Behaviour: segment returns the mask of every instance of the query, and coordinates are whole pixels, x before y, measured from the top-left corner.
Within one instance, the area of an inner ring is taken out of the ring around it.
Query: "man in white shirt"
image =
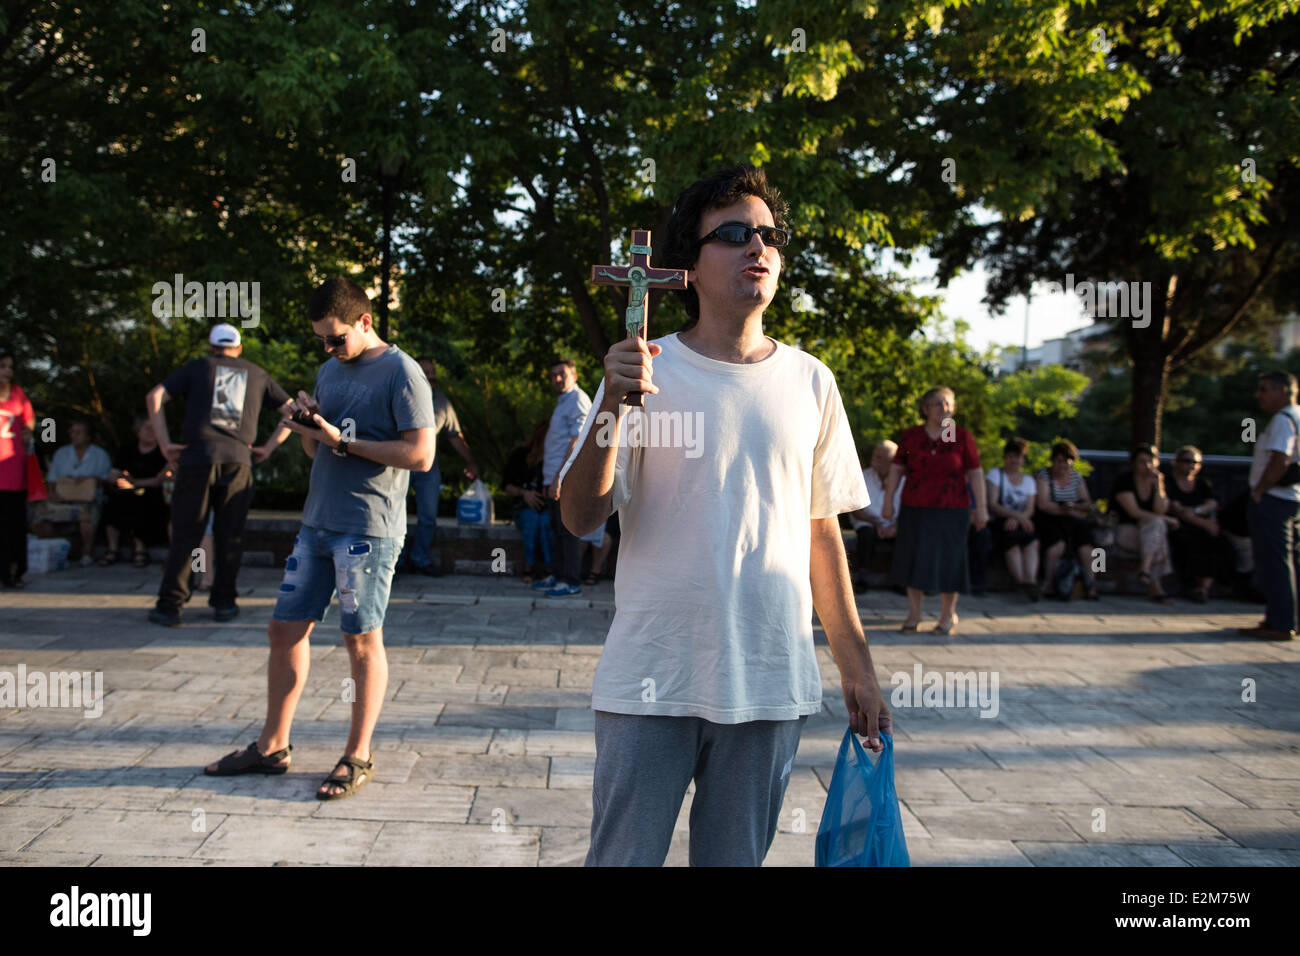
[[[868,579],[877,541],[895,538],[897,534],[896,519],[886,521],[882,516],[882,506],[885,498],[884,491],[892,462],[897,451],[897,444],[889,440],[883,440],[874,447],[869,467],[862,471],[870,499],[866,508],[853,512],[850,517],[856,534],[856,571],[854,575],[854,589],[860,593],[868,591]],[[902,490],[906,480],[905,476],[900,480],[894,496],[894,516],[899,513]]]
[[[1297,379],[1286,371],[1272,371],[1260,377],[1256,394],[1261,410],[1274,415],[1256,444],[1250,473],[1251,499],[1249,518],[1257,581],[1267,599],[1267,614],[1260,626],[1240,629],[1242,635],[1271,640],[1292,640],[1300,626],[1297,614],[1297,571],[1300,567],[1300,487],[1293,465],[1300,460],[1300,406],[1296,405]]]
[[[576,534],[588,533],[618,507],[622,531],[614,617],[594,679],[596,757],[589,865],[662,865],[686,790],[695,781],[690,824],[690,862],[694,865],[760,865],[771,844],[804,720],[822,707],[811,621],[815,607],[837,663],[851,727],[877,752],[892,726],[854,603],[837,516],[869,503],[851,433],[833,376],[824,363],[763,335],[762,314],[775,295],[786,233],[786,204],[758,169],[742,165],[694,183],[678,198],[669,224],[665,265],[687,271],[686,308],[695,322],[684,331],[653,341],[627,339],[610,348],[597,400],[563,476],[561,502],[565,524]],[[620,400],[631,391],[644,392],[644,410],[630,411]]]
[[[581,540],[565,527],[560,515],[561,470],[577,442],[592,406],[591,398],[576,384],[576,365],[570,357],[554,358],[548,370],[548,377],[558,397],[548,428],[543,451],[543,497],[548,500],[557,551],[556,573],[534,583],[531,588],[544,592],[547,597],[567,597],[581,594]]]

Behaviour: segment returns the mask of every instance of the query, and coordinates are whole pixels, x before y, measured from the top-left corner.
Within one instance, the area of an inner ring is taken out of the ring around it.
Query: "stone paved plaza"
[[[347,864],[578,865],[588,845],[594,748],[589,687],[612,611],[612,584],[604,583],[571,600],[537,599],[516,580],[490,577],[397,578],[386,627],[391,685],[376,734],[376,779],[352,799],[320,803],[312,793],[341,753],[350,708],[341,695],[348,668],[334,609],[312,645],[312,669],[294,728],[294,767],[285,777],[205,777],[201,766],[257,736],[265,710],[265,631],[281,575],[275,569],[246,567],[241,576],[241,617],[218,626],[199,594],[177,630],[145,622],[158,582],[157,567],[68,570],[30,578],[27,591],[0,593],[0,671],[103,671],[103,715],[51,708],[0,709],[0,864],[98,865]],[[905,601],[889,592],[871,592],[858,602],[886,694],[893,673],[923,671],[997,672],[1000,712],[986,719],[974,708],[896,707],[897,785],[914,865],[1193,865],[1292,866],[1300,864],[1300,642],[1277,644],[1239,639],[1231,629],[1258,621],[1260,608],[1228,602],[1161,608],[1131,596],[1088,603],[1027,605],[1017,594],[962,599],[957,635],[899,634]],[[845,719],[836,670],[818,632],[826,691],[823,712],[808,721],[768,865],[812,865],[817,826]],[[685,864],[689,793],[668,863]],[[938,598],[931,598],[924,627],[932,626]]]

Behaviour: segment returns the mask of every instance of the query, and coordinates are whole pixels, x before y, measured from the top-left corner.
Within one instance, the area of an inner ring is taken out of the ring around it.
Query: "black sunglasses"
[[[328,335],[326,336],[314,335],[315,339],[326,347],[331,349],[341,347],[347,343],[348,332],[341,335]]]
[[[776,248],[785,247],[790,234],[785,230],[770,226],[750,226],[740,223],[724,223],[696,241],[697,247],[715,239],[730,244],[743,245],[749,243],[754,233],[758,233],[764,244]]]

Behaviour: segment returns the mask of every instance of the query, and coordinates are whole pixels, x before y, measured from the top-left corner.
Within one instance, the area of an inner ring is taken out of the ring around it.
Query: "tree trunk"
[[[1149,302],[1148,324],[1142,328],[1134,327],[1130,318],[1120,319],[1128,324],[1128,350],[1133,364],[1131,400],[1132,426],[1132,446],[1154,445],[1159,449],[1167,384],[1171,366],[1169,336],[1172,302],[1177,286],[1177,275],[1166,273],[1155,278]]]
[[[1135,354],[1133,358],[1132,383],[1132,442],[1134,446],[1150,444],[1159,448],[1168,372],[1168,357],[1163,354],[1163,350],[1153,351],[1149,353]]]
[[[394,191],[392,178],[386,175],[381,177],[383,216],[383,240],[381,274],[381,298],[379,312],[379,337],[386,342],[388,341],[388,329],[391,264],[391,233],[394,210]]]
[[[602,362],[611,344],[602,325],[597,307],[588,290],[584,281],[585,277],[578,275],[571,269],[566,269],[570,289],[580,321],[594,355]]]

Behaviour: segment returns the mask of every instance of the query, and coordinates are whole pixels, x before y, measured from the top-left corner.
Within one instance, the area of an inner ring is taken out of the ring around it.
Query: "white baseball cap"
[[[210,334],[209,341],[211,345],[222,346],[236,346],[241,344],[241,337],[237,328],[227,323],[222,323],[213,327]]]

